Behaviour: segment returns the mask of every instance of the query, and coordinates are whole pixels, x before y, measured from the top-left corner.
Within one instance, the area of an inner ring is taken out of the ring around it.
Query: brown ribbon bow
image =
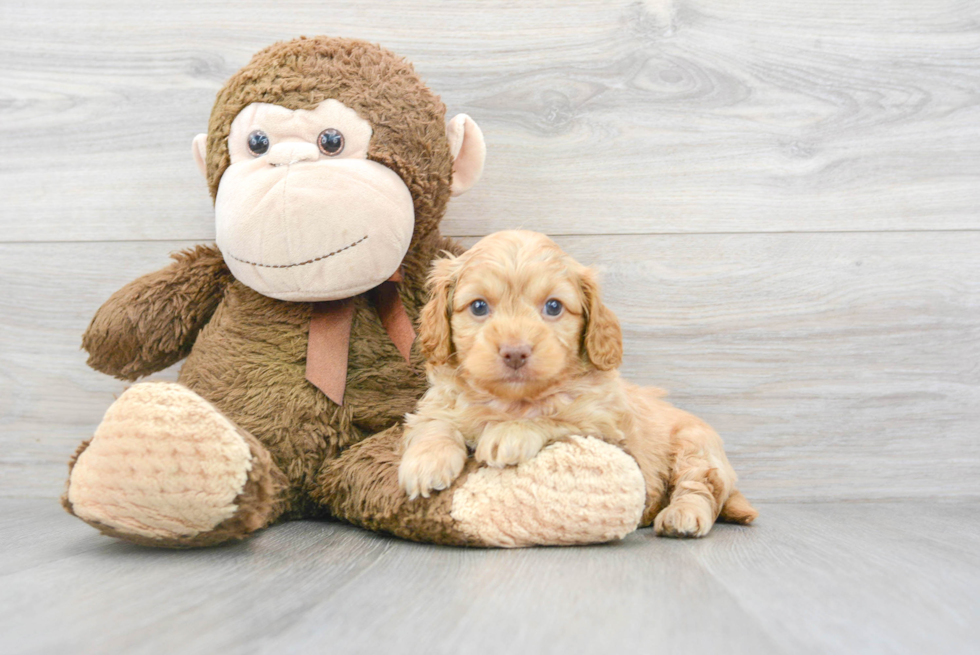
[[[305,377],[338,405],[342,404],[345,391],[349,350],[349,341],[354,312],[354,297],[340,300],[313,303],[310,327]],[[366,294],[374,303],[385,330],[406,362],[410,361],[411,348],[416,336],[412,323],[399,297],[396,283],[402,280],[401,271],[397,271],[386,281]]]

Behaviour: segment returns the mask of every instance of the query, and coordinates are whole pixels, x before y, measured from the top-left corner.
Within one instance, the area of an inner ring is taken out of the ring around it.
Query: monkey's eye
[[[489,304],[485,300],[477,299],[470,303],[470,311],[474,316],[483,317],[489,313]]]
[[[266,153],[269,147],[270,143],[268,136],[262,130],[255,130],[249,134],[247,143],[248,148],[253,155],[258,156]]]
[[[563,312],[563,304],[558,300],[553,298],[548,300],[547,300],[544,306],[544,313],[550,317],[557,317]]]
[[[319,149],[325,154],[329,156],[335,156],[341,153],[344,147],[345,140],[342,133],[333,128],[329,128],[320,133],[318,140]]]

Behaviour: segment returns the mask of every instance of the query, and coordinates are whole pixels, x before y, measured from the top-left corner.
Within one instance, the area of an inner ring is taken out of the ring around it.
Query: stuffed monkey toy
[[[192,151],[214,198],[217,243],[174,254],[171,265],[126,284],[99,309],[82,339],[91,367],[130,382],[185,359],[177,383],[145,382],[131,385],[109,408],[92,438],[81,444],[70,463],[63,503],[68,511],[108,535],[139,544],[175,548],[205,546],[242,538],[279,520],[332,517],[408,539],[454,545],[501,546],[590,543],[618,539],[636,528],[645,505],[644,481],[634,460],[617,448],[587,436],[552,445],[532,461],[506,469],[479,468],[472,460],[452,486],[429,497],[409,500],[397,482],[402,420],[425,390],[424,364],[414,343],[413,325],[425,300],[428,268],[440,251],[461,252],[461,246],[441,236],[438,227],[451,195],[466,191],[482,173],[485,148],[480,128],[465,114],[445,122],[445,108],[406,61],[377,46],[356,40],[320,37],[279,43],[260,52],[219,91],[206,134],[195,138]]]

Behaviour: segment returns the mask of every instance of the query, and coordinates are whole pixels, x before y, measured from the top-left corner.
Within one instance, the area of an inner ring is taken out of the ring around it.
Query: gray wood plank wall
[[[748,496],[768,501],[980,496],[980,4],[968,1],[871,0],[867,1],[686,0],[545,2],[364,2],[238,1],[135,3],[111,0],[7,0],[0,5],[0,439],[0,496],[51,497],[60,492],[67,457],[125,385],[86,369],[79,336],[98,305],[127,280],[165,265],[167,252],[214,238],[209,198],[190,156],[190,138],[204,129],[216,90],[253,52],[276,40],[325,33],[375,40],[412,60],[452,113],[469,112],[483,128],[488,144],[488,167],[479,186],[452,204],[443,231],[467,240],[499,229],[522,227],[551,233],[575,256],[604,269],[606,297],[625,323],[628,377],[672,389],[675,402],[706,417],[723,433]]]

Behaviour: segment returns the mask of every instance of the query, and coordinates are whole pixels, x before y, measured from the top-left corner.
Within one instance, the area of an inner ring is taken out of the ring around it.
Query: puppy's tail
[[[724,504],[719,515],[719,520],[731,523],[748,524],[755,520],[758,516],[758,511],[754,508],[751,505],[741,492],[736,489],[734,489]]]

